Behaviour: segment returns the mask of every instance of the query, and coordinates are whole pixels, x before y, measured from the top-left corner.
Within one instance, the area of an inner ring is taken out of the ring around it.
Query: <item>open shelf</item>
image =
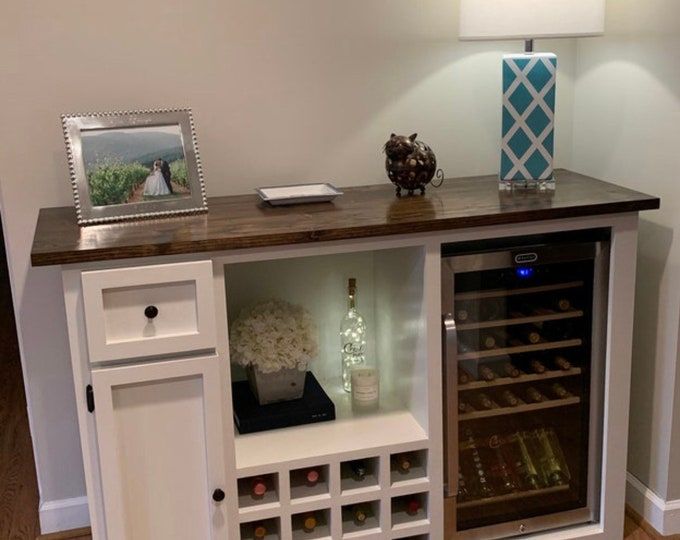
[[[390,481],[392,486],[396,487],[404,485],[411,484],[415,481],[422,479],[427,478],[427,472],[428,454],[427,450],[418,450],[420,451],[406,452],[391,455],[390,468]],[[404,470],[399,459],[403,456],[407,460],[410,466],[408,470]]]
[[[576,318],[583,317],[584,311],[575,309],[562,312],[555,312],[550,314],[508,318],[506,319],[497,319],[485,321],[465,323],[461,323],[457,324],[457,330],[460,331],[474,330],[508,326],[529,324],[552,321]]]
[[[279,493],[278,475],[274,473],[240,478],[237,481],[239,510],[242,512],[248,512],[255,509],[268,508],[279,503]],[[254,487],[256,483],[265,487],[266,491],[261,495],[254,493]]]
[[[481,389],[498,386],[510,385],[534,382],[580,375],[582,372],[581,368],[575,367],[568,370],[555,370],[547,371],[541,374],[527,374],[522,372],[519,377],[499,377],[491,381],[480,380],[458,385],[459,391],[463,391]]]
[[[290,490],[292,504],[306,502],[310,500],[317,500],[330,497],[329,492],[329,465],[322,465],[298,469],[290,471]],[[310,475],[315,475],[319,478],[314,482],[309,480]]]
[[[381,531],[380,524],[380,503],[378,500],[367,502],[343,506],[341,511],[343,539],[352,538],[356,538],[371,534],[378,533]],[[365,521],[361,522],[357,521],[354,516],[357,509],[364,513],[366,517]]]
[[[370,492],[379,490],[380,478],[380,459],[376,456],[367,458],[341,462],[340,479],[341,477],[341,491],[343,496],[352,494]],[[357,475],[356,466],[362,467],[364,474],[363,478]]]
[[[567,485],[561,485],[541,489],[515,492],[487,498],[457,503],[457,508],[462,509],[494,504],[500,503],[504,503],[530,497],[546,496],[560,492],[567,491],[570,487]]]
[[[571,339],[562,341],[548,342],[541,342],[536,344],[499,348],[481,351],[472,351],[458,354],[458,361],[472,360],[485,358],[489,358],[507,355],[550,350],[564,348],[578,347],[582,345],[582,339]]]
[[[580,403],[581,399],[577,396],[560,399],[554,399],[539,403],[521,404],[514,407],[502,407],[489,410],[485,410],[459,414],[459,421],[473,420],[477,419],[529,412],[573,405]]]
[[[292,515],[291,519],[292,525],[292,536],[293,540],[315,540],[331,538],[330,513],[330,509],[323,509]],[[305,521],[310,517],[316,521],[316,526],[312,529],[305,529]]]
[[[548,292],[583,287],[584,281],[571,281],[567,282],[553,284],[519,288],[507,289],[494,289],[479,291],[473,291],[457,293],[454,295],[455,300],[476,300],[483,299],[504,297]]]
[[[428,507],[427,509],[428,498],[427,493],[419,493],[393,498],[391,502],[392,524],[392,530],[398,530],[428,523]],[[417,509],[412,509],[408,506],[412,503],[416,503]]]
[[[236,433],[235,439],[236,464],[238,469],[245,469],[268,466],[295,460],[314,459],[327,455],[365,451],[384,446],[395,445],[427,441],[427,434],[409,411],[401,409],[398,403],[391,405],[381,400],[381,409],[373,414],[353,415],[351,409],[351,398],[339,387],[334,393],[326,391],[335,403],[337,420],[333,421],[243,435]]]
[[[256,540],[255,532],[258,527],[263,527],[266,529],[266,533],[264,537],[260,537],[264,540],[280,540],[281,537],[280,518],[271,518],[269,519],[261,520],[240,524],[240,534],[241,540]]]
[[[427,434],[423,427],[429,424],[428,387],[428,366],[432,348],[428,345],[424,281],[425,250],[423,246],[228,263],[224,265],[228,320],[232,325],[242,311],[261,301],[277,299],[302,307],[310,314],[318,331],[318,354],[308,367],[335,406],[336,420],[248,434],[235,433],[236,466],[242,474],[255,474],[260,468],[292,461],[318,461],[321,457],[346,453],[370,455],[372,449],[427,441]],[[367,323],[366,362],[378,368],[380,376],[380,402],[376,411],[352,410],[351,396],[340,387],[342,366],[339,331],[341,321],[347,311],[348,278],[357,278],[357,307]],[[232,381],[244,380],[246,374],[241,366],[232,366]]]

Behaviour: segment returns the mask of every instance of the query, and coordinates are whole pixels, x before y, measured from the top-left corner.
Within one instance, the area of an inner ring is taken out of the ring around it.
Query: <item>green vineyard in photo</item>
[[[93,206],[104,206],[128,203],[136,188],[144,183],[150,172],[150,168],[137,162],[129,163],[123,163],[113,160],[106,160],[98,163],[88,172],[88,182],[90,190],[90,198]],[[182,187],[188,187],[187,167],[184,159],[179,159],[170,163],[173,182]]]

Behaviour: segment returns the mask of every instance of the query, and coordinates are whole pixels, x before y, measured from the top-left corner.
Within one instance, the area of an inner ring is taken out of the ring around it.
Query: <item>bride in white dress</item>
[[[157,159],[154,163],[153,170],[145,181],[143,195],[146,196],[158,196],[169,195],[170,193],[161,171],[161,162]]]

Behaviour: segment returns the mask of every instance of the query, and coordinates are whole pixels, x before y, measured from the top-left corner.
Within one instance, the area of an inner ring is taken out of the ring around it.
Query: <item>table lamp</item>
[[[537,53],[533,51],[533,40],[539,38],[564,38],[602,35],[604,31],[605,0],[460,0],[460,40],[499,40],[524,39],[526,52],[519,54],[508,54],[503,56],[502,143],[499,187],[506,190],[515,187],[538,187],[542,189],[554,189],[553,159],[554,149],[554,121],[557,56],[551,53]]]

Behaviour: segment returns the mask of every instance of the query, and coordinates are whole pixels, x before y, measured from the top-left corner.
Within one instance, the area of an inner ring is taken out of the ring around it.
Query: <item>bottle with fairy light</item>
[[[365,365],[366,337],[367,328],[364,317],[358,311],[356,307],[356,297],[357,287],[355,278],[350,278],[348,285],[348,310],[342,320],[340,329],[342,368],[342,380],[344,391],[351,392],[351,371],[355,368]]]

